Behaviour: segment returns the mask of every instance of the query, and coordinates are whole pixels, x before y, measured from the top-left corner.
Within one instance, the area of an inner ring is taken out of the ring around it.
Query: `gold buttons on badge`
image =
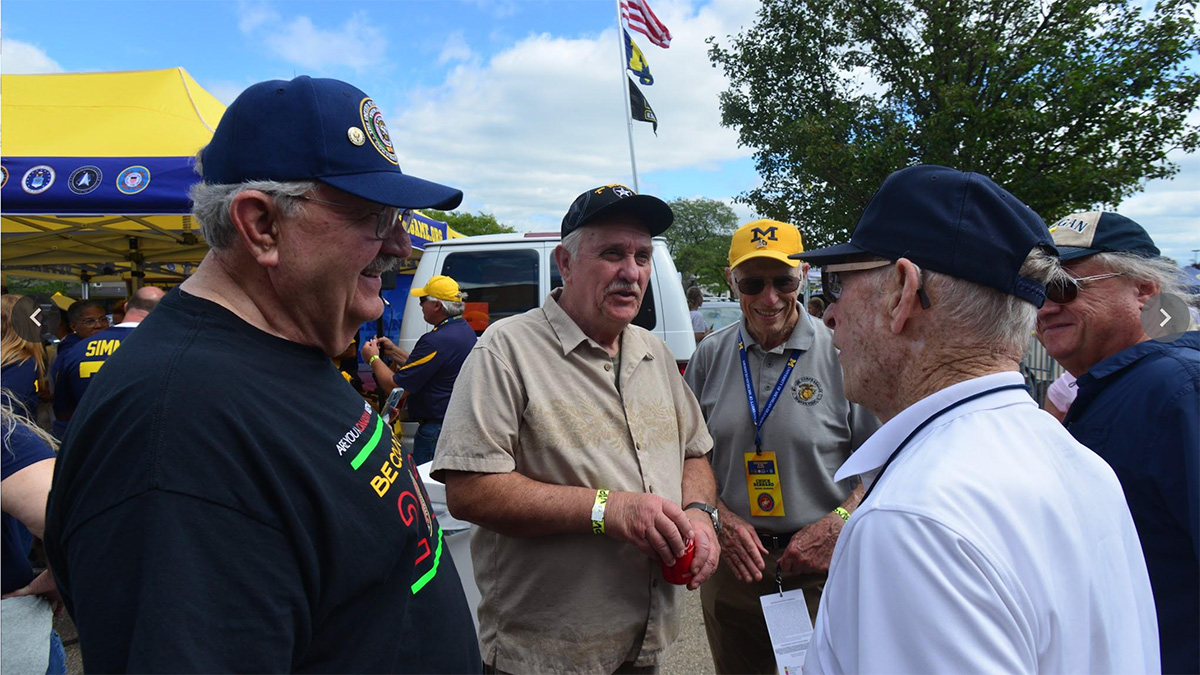
[[[361,146],[365,143],[366,139],[364,132],[357,127],[350,127],[347,132],[348,137],[351,143],[357,146]]]

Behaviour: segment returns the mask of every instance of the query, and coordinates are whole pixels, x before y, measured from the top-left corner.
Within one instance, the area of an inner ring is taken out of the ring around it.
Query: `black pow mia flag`
[[[657,117],[650,105],[635,83],[627,76],[632,118],[634,120],[651,123],[656,136],[657,134]]]

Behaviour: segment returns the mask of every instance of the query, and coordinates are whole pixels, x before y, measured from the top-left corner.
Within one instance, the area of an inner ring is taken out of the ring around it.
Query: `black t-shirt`
[[[87,671],[319,672],[478,672],[481,667],[475,631],[459,577],[414,466],[379,417],[343,379],[324,352],[261,332],[214,303],[173,290],[108,361],[73,418],[57,464],[47,520],[47,550],[63,596],[77,626]]]

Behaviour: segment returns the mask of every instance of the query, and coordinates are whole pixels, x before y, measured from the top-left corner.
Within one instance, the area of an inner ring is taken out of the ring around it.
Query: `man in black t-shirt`
[[[415,468],[385,424],[338,372],[330,359],[347,348],[360,325],[381,315],[380,277],[412,252],[405,224],[412,208],[454,209],[462,200],[461,191],[400,173],[383,116],[367,94],[341,81],[301,77],[252,85],[230,107],[195,165],[204,181],[192,188],[193,209],[211,249],[194,276],[170,293],[109,359],[73,416],[57,466],[47,517],[47,551],[64,600],[76,623],[86,670],[102,672],[478,672],[481,666],[475,632],[459,577]]]

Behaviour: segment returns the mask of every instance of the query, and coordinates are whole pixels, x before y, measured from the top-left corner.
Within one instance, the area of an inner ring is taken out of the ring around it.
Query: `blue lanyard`
[[[787,363],[774,389],[762,411],[760,416],[746,352],[744,338],[739,328],[738,337],[738,345],[744,381],[751,415],[756,427],[755,436],[755,444],[756,452],[761,452],[761,429],[767,418],[774,407],[800,355],[800,349],[793,349]]]
[[[919,432],[943,415],[971,401],[1002,391],[1020,389],[1030,391],[1025,384],[1012,384],[999,386],[974,394],[950,404],[927,418],[912,430],[890,455],[879,471],[871,485],[866,491],[860,501],[860,505],[865,503],[870,494],[879,483],[883,475],[900,453]]]

